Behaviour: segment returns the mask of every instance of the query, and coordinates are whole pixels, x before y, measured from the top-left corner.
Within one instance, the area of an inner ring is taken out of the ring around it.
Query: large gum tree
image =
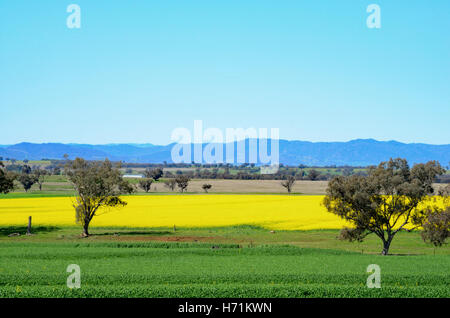
[[[422,226],[425,214],[427,210],[424,203],[434,191],[432,185],[434,178],[445,172],[438,162],[432,161],[425,164],[417,164],[410,168],[406,160],[398,158],[381,163],[376,167],[370,167],[367,176],[354,175],[350,176],[338,176],[330,180],[323,202],[328,211],[349,222],[353,226],[344,228],[341,232],[341,238],[353,241],[361,241],[368,235],[372,233],[379,237],[383,244],[382,255],[387,255],[393,239],[398,232],[407,230],[408,231]]]
[[[66,173],[70,181],[73,185],[77,193],[75,199],[74,206],[76,213],[76,221],[82,225],[83,229],[82,236],[89,237],[89,224],[100,209],[111,208],[128,204],[120,198],[120,194],[128,194],[134,192],[134,187],[124,180],[118,168],[114,167],[111,162],[106,159],[105,161],[88,161],[78,158],[66,164]]]

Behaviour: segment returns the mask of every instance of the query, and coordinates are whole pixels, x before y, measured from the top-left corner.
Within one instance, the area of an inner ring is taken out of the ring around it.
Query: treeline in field
[[[146,169],[155,170],[157,167],[163,171],[162,178],[175,178],[183,174],[191,179],[211,179],[234,180],[288,180],[291,176],[296,180],[321,181],[326,181],[331,180],[334,176],[367,175],[367,172],[370,167],[357,166],[309,166],[304,165],[292,166],[280,164],[277,171],[273,173],[261,173],[261,166],[245,163],[237,165],[224,163],[212,164],[200,164],[194,163],[190,164],[180,163],[177,164],[164,162],[160,164],[140,163],[112,162],[116,166],[120,166],[121,171],[125,174],[144,175]],[[63,160],[42,159],[41,161],[29,161],[27,160],[19,161],[9,158],[5,158],[5,162],[6,170],[17,173],[22,173],[24,166],[28,166],[33,170],[43,170],[48,175],[62,175],[64,171],[64,167],[69,160],[67,155]],[[445,173],[436,177],[434,182],[439,183],[450,183],[450,172],[448,169]]]

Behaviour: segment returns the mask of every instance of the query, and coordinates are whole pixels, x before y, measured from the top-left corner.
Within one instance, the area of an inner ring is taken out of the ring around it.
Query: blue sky
[[[232,0],[220,1],[106,1],[58,0],[48,1],[0,0],[0,145],[25,141],[32,142],[121,143],[126,142],[168,144],[173,128],[182,127],[192,129],[194,119],[203,120],[204,127],[280,128],[280,138],[316,141],[345,141],[358,138],[439,144],[450,144],[450,0],[371,1]],[[67,7],[72,2],[81,6],[81,29],[70,29],[66,27]],[[366,7],[374,2],[381,7],[381,29],[368,29]]]

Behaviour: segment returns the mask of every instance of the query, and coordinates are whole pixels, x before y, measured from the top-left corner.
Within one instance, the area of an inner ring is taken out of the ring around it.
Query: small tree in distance
[[[177,185],[182,193],[185,192],[188,186],[190,179],[189,177],[184,175],[181,175],[177,177],[176,176],[175,180],[177,184]]]
[[[163,175],[163,170],[160,168],[156,168],[154,169],[146,169],[144,173],[145,177],[150,179],[150,178],[156,181],[158,181]]]
[[[204,184],[203,183],[202,188],[205,192],[206,193],[208,193],[208,190],[212,188],[212,185],[210,184]]]
[[[113,167],[110,161],[106,160],[102,162],[89,162],[81,158],[76,158],[75,160],[67,163],[66,168],[66,173],[70,182],[72,183],[77,193],[75,200],[74,206],[76,213],[76,221],[82,225],[83,229],[82,236],[86,237],[89,236],[89,224],[100,209],[121,206],[128,204],[120,198],[120,194],[128,194],[134,192],[134,187],[124,180],[119,170]]]
[[[309,180],[313,181],[317,180],[320,175],[320,172],[314,169],[312,169],[308,172],[308,176],[307,174]]]
[[[433,244],[435,247],[439,247],[445,244],[447,239],[450,235],[450,184],[440,191],[439,190],[439,195],[443,200],[444,208],[437,206],[430,207],[425,215],[423,223],[423,230],[421,234],[422,238],[425,242]]]
[[[164,180],[164,185],[172,191],[174,191],[175,188],[177,183],[175,179],[174,178],[170,178],[172,179],[169,179],[165,181]]]
[[[152,183],[153,183],[153,179],[148,179],[146,178],[139,181],[139,185],[147,194],[150,191]]]
[[[287,180],[281,182],[281,185],[287,189],[288,193],[291,193],[292,188],[295,182],[295,177],[291,176],[288,176]]]
[[[14,189],[14,183],[15,175],[11,173],[8,173],[4,168],[4,164],[0,160],[0,193],[4,194],[8,193]]]
[[[445,244],[446,241],[450,234],[450,207],[447,207],[446,210],[434,210],[429,213],[426,218],[423,226],[423,230],[421,234],[424,241],[432,244],[436,247],[439,247]]]
[[[323,202],[328,211],[351,223],[354,227],[342,229],[341,237],[353,241],[361,241],[368,235],[373,233],[381,239],[383,244],[382,255],[387,255],[392,241],[395,236],[399,231],[417,228],[423,224],[425,209],[419,207],[419,204],[427,200],[429,194],[433,193],[432,183],[436,176],[444,172],[439,163],[432,161],[425,164],[416,164],[411,170],[405,159],[392,159],[387,162],[380,163],[377,167],[370,167],[367,176],[354,175],[350,176],[336,176],[329,182],[325,198]],[[407,229],[408,224],[413,226]]]
[[[36,183],[38,183],[39,189],[41,192],[42,190],[42,186],[45,181],[46,177],[50,174],[49,173],[48,171],[43,169],[38,168],[33,170],[33,173],[36,178]]]
[[[37,182],[37,178],[36,176],[32,174],[27,174],[23,173],[19,175],[18,180],[22,185],[26,193],[27,191],[31,189],[32,186]]]

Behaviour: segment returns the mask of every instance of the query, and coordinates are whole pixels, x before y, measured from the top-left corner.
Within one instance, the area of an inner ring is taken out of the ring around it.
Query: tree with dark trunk
[[[72,183],[77,193],[75,200],[74,206],[76,213],[76,221],[83,226],[82,236],[86,237],[89,236],[89,224],[100,209],[109,208],[120,206],[125,206],[127,203],[120,198],[120,194],[129,194],[134,191],[134,187],[123,178],[118,168],[113,167],[110,161],[106,160],[102,162],[89,162],[79,157],[74,160],[67,163],[66,168],[66,173],[70,182]]]
[[[203,183],[202,188],[205,192],[206,193],[208,193],[208,189],[209,191],[212,187],[212,185],[210,184],[204,184]]]
[[[383,244],[382,255],[387,255],[392,241],[397,233],[401,231],[408,231],[422,226],[428,209],[422,204],[429,200],[433,190],[432,183],[436,176],[445,172],[439,164],[433,160],[425,164],[417,164],[411,169],[405,159],[392,159],[387,162],[382,162],[376,167],[370,167],[367,176],[356,175],[346,176],[336,176],[329,182],[325,198],[323,202],[328,211],[338,216],[354,226],[350,228],[344,228],[341,233],[341,238],[353,241],[361,241],[368,235],[373,233],[379,237]]]
[[[291,193],[292,188],[295,182],[295,177],[291,176],[289,176],[288,175],[287,180],[281,182],[281,185],[287,189],[288,193]]]
[[[151,179],[155,180],[153,181],[158,181],[163,175],[163,170],[160,168],[156,168],[154,169],[146,169],[144,172],[145,177]]]
[[[309,180],[314,181],[318,179],[320,175],[320,172],[314,169],[311,169],[308,173],[307,177],[308,177]]]
[[[37,177],[35,175],[23,173],[18,176],[18,180],[22,185],[26,193],[27,192],[28,192],[31,188],[37,181]]]
[[[177,185],[180,189],[180,193],[181,192],[187,191],[186,190],[188,186],[188,184],[190,180],[189,176],[181,175],[177,177],[176,176],[175,180],[177,184]]]
[[[50,174],[49,173],[48,171],[43,169],[38,168],[33,170],[33,173],[36,178],[36,183],[38,184],[40,192],[41,190],[42,192],[42,186],[45,181],[46,177]]]
[[[153,179],[149,179],[145,178],[139,181],[139,186],[147,193],[151,190],[151,186],[153,182]]]

